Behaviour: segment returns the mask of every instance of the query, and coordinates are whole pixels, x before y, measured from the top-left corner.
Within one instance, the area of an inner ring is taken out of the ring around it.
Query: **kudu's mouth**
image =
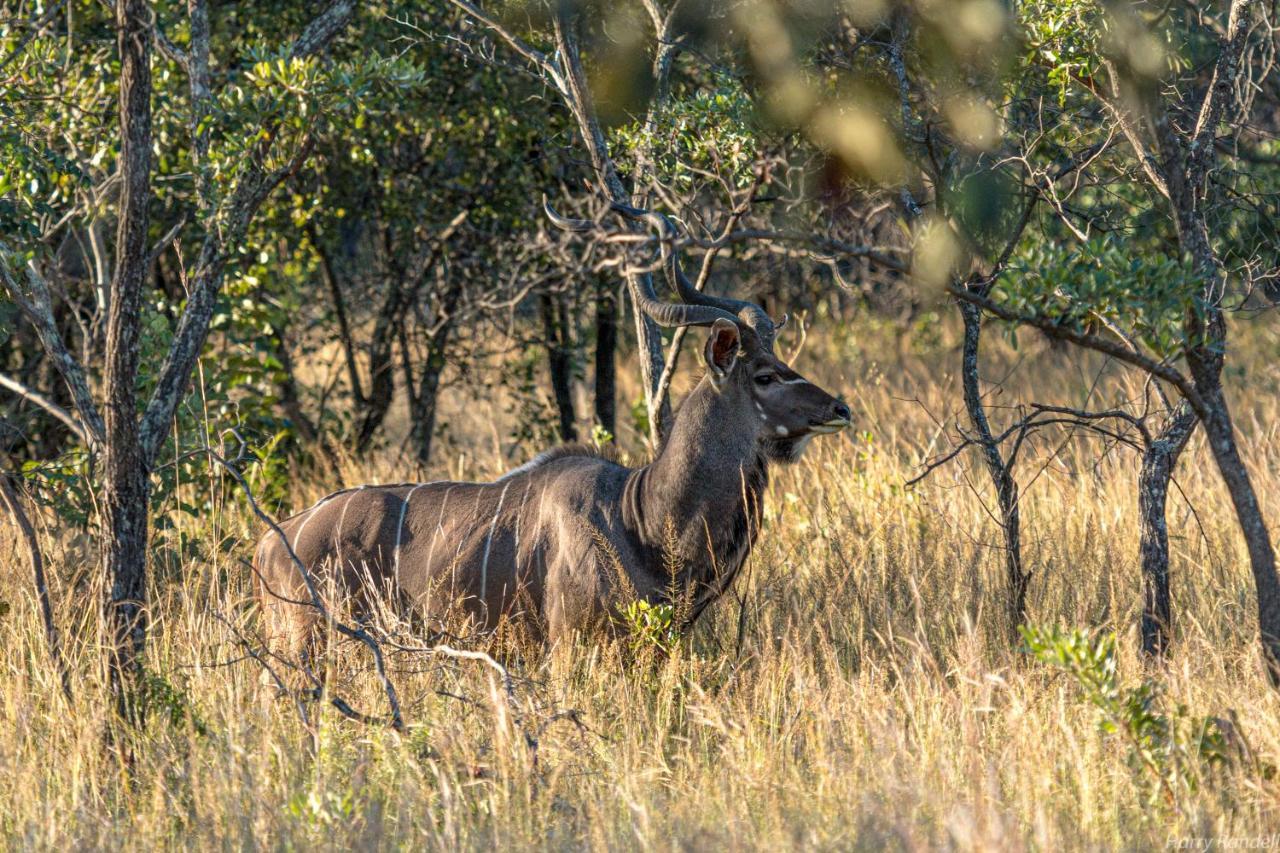
[[[811,433],[818,434],[829,434],[836,433],[850,427],[852,423],[850,419],[846,418],[836,418],[822,422],[811,424],[809,429]]]

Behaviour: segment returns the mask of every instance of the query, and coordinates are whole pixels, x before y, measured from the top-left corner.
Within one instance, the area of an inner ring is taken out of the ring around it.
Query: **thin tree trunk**
[[[344,353],[345,364],[353,398],[359,404],[363,405],[366,400],[360,377],[355,351],[354,340],[339,277],[331,256],[323,244],[314,226],[309,226],[310,240],[321,261],[321,272],[330,294],[339,328],[339,334]]]
[[[1174,469],[1198,422],[1195,412],[1184,401],[1166,422],[1160,433],[1151,440],[1145,448],[1139,480],[1140,560],[1143,580],[1144,606],[1141,627],[1142,649],[1147,656],[1161,657],[1167,649],[1172,633],[1172,617],[1169,572],[1169,547],[1166,508],[1168,491]]]
[[[398,330],[397,338],[401,359],[401,370],[406,394],[411,412],[417,404],[417,383],[412,362],[412,354],[410,349],[408,327],[408,323],[400,323]]]
[[[406,263],[399,259],[397,243],[391,239],[390,231],[384,228],[384,254],[387,267],[383,277],[387,284],[387,295],[378,314],[369,348],[370,389],[365,404],[365,412],[357,442],[357,450],[364,452],[384,420],[393,400],[395,390],[393,344],[403,337],[407,315],[411,312],[429,273],[435,266],[447,242],[466,218],[467,212],[463,211],[431,240],[428,245]],[[414,392],[411,383],[408,387],[411,399]],[[451,299],[456,302],[456,294]]]
[[[1240,455],[1226,399],[1218,377],[1220,370],[1206,370],[1204,360],[1190,353],[1188,357],[1196,383],[1207,409],[1202,418],[1209,446],[1232,501],[1245,542],[1255,583],[1260,637],[1266,671],[1272,684],[1280,688],[1280,580],[1277,576],[1274,548],[1249,473]]]
[[[271,345],[281,366],[280,374],[275,381],[279,395],[280,407],[293,424],[299,436],[310,444],[317,445],[321,443],[320,428],[311,420],[303,410],[291,354],[285,335],[285,330],[273,324],[271,336]]]
[[[568,105],[576,120],[581,136],[590,156],[597,182],[611,202],[630,205],[630,196],[623,185],[609,152],[606,139],[600,126],[582,63],[577,31],[578,19],[568,4],[558,6],[554,22],[558,53],[564,66]],[[628,289],[632,293],[639,362],[648,411],[650,439],[655,448],[660,445],[671,419],[670,401],[658,399],[658,388],[665,361],[662,336],[655,322],[635,307],[635,296],[639,293],[655,296],[651,273],[629,273],[627,277]],[[627,228],[639,228],[629,222]]]
[[[103,528],[102,553],[105,574],[112,586],[105,619],[110,631],[108,662],[109,680],[121,718],[139,724],[145,711],[137,696],[147,629],[146,592],[146,553],[149,499],[149,471],[141,440],[136,392],[142,291],[144,282],[150,182],[151,126],[150,24],[153,13],[147,0],[119,0],[116,6],[120,60],[119,97],[121,148],[119,160],[121,177],[115,269],[108,312],[104,385],[106,392],[103,485],[100,501]]]
[[[6,505],[27,547],[33,574],[34,585],[46,633],[46,641],[51,659],[58,673],[63,693],[69,704],[73,700],[69,670],[62,653],[59,637],[53,615],[43,559],[35,531],[18,498],[4,475],[0,474],[0,497]]]
[[[394,377],[393,348],[399,325],[404,322],[405,303],[404,288],[404,269],[394,261],[395,247],[384,231],[386,260],[391,264],[384,277],[386,284],[386,296],[376,319],[368,349],[369,391],[363,403],[364,411],[356,443],[357,451],[362,453],[367,450],[376,432],[383,422],[393,401],[395,386]]]
[[[995,441],[982,403],[979,378],[979,355],[981,335],[981,309],[962,301],[960,306],[964,322],[964,338],[962,372],[965,404],[972,426],[977,433],[989,475],[996,490],[1000,510],[1002,533],[1005,541],[1004,556],[1006,583],[1006,609],[1011,632],[1016,639],[1018,627],[1024,623],[1027,591],[1030,575],[1023,567],[1021,549],[1019,499],[1017,484]]]
[[[573,351],[565,317],[564,307],[561,300],[545,293],[541,298],[541,309],[551,380],[559,421],[559,431],[562,442],[577,441],[576,416],[572,394],[572,379]]]
[[[596,303],[596,336],[594,401],[596,422],[611,435],[616,436],[616,355],[618,335],[617,306],[613,291],[602,276],[597,282]]]
[[[452,322],[443,322],[431,336],[428,345],[428,356],[420,374],[417,393],[412,404],[412,421],[411,438],[414,442],[416,458],[421,466],[429,464],[437,412],[438,391],[445,364],[445,350],[451,330]]]

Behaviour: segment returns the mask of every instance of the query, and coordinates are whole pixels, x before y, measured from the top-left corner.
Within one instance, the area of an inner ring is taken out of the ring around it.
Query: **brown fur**
[[[741,352],[733,325],[717,321],[708,353],[710,370],[679,411],[663,449],[652,464],[631,470],[591,448],[576,445],[550,450],[492,483],[445,482],[362,487],[336,492],[280,524],[301,563],[358,609],[370,599],[370,585],[401,599],[433,623],[465,616],[477,630],[493,631],[503,617],[526,623],[536,640],[555,641],[611,623],[618,603],[636,596],[654,600],[670,596],[673,582],[689,592],[692,619],[728,588],[759,533],[762,495],[770,461],[792,461],[812,435],[848,424],[848,408],[748,340]],[[314,609],[282,600],[307,598],[301,577],[280,537],[270,531],[261,539],[253,562],[262,579],[258,589],[273,645],[286,654],[304,653],[318,623]],[[679,578],[671,578],[671,565],[679,566]]]

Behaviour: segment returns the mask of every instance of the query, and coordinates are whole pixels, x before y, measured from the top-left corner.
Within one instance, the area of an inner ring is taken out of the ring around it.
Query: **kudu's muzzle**
[[[820,434],[828,434],[838,432],[852,425],[851,412],[847,404],[842,401],[836,400],[832,404],[828,418],[811,424],[811,431]]]

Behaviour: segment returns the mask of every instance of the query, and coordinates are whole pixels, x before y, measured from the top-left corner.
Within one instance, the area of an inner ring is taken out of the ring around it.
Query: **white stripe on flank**
[[[398,589],[400,584],[400,551],[403,529],[408,508],[413,494],[425,484],[414,485],[404,499],[399,519],[393,555],[393,576]]]
[[[322,507],[332,500],[334,496],[330,495],[322,499],[314,505],[311,509],[307,511],[307,516],[299,526],[294,538],[292,549],[296,554],[299,542],[304,529]]]
[[[480,597],[482,601],[486,599],[487,573],[487,568],[493,538],[502,507],[510,482],[506,482],[500,494],[486,542],[481,569],[481,586]]]
[[[517,512],[514,533],[514,555],[517,565],[519,560],[520,530],[521,520],[524,513],[524,508],[527,502],[532,483],[532,478],[528,478],[526,482],[526,487],[522,497],[520,507]]]
[[[350,502],[351,498],[355,496],[356,492],[349,492],[341,512],[334,541],[338,567],[344,571],[346,567],[342,557],[342,534],[345,518]]]
[[[426,597],[424,603],[424,612],[430,613],[429,607],[430,595],[434,584],[431,570],[437,539],[443,532],[442,524],[443,518],[453,486],[451,484],[445,491],[441,504],[440,512],[429,550],[424,571],[428,581],[426,588]]]

